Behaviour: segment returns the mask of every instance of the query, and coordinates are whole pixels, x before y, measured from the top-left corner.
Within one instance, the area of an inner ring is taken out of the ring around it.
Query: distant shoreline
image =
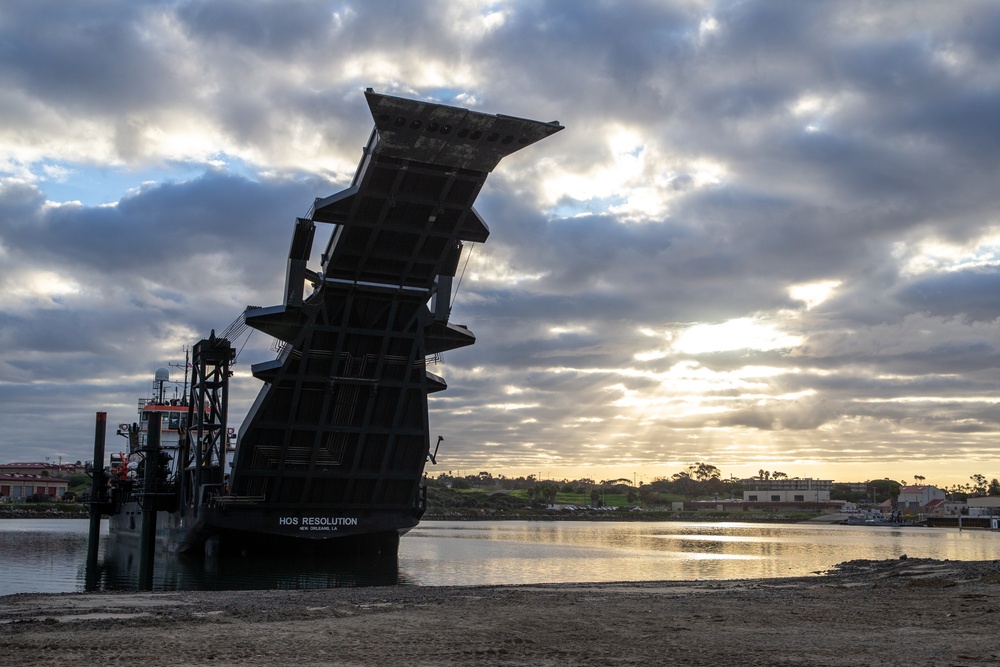
[[[749,523],[796,523],[820,519],[834,515],[796,515],[757,513],[749,515],[742,513],[698,512],[625,511],[532,509],[507,512],[494,511],[480,513],[476,511],[460,512],[448,512],[430,511],[422,517],[421,521],[454,521],[458,522],[479,521],[589,521],[596,522],[619,521],[646,521],[650,522],[669,521],[707,521]],[[89,507],[82,505],[69,505],[54,507],[50,505],[41,506],[0,504],[0,519],[89,519]],[[842,517],[836,517],[828,521],[834,523]]]

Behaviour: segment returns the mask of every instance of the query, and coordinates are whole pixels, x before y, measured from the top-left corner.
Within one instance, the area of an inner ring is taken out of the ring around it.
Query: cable
[[[469,262],[474,251],[476,244],[471,242],[471,246],[468,255],[467,253],[465,264],[464,264],[453,294],[451,302],[449,305],[449,313],[456,299]]]

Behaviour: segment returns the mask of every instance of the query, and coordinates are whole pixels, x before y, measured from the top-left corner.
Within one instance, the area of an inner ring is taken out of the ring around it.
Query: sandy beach
[[[996,665],[1000,663],[1000,561],[970,562],[907,559],[892,561],[853,561],[824,576],[788,579],[540,585],[488,587],[397,587],[284,591],[75,594],[20,594],[0,598],[0,662],[9,665],[376,665],[383,667],[423,665]]]

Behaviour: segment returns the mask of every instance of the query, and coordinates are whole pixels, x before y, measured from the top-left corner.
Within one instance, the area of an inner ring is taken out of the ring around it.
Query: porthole
[[[410,128],[413,129],[418,129],[422,126],[422,122],[419,120],[415,120],[410,123]]]

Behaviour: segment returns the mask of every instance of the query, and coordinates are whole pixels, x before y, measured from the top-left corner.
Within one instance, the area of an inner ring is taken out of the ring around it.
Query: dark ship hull
[[[246,506],[235,508],[206,507],[200,508],[197,517],[192,513],[185,516],[177,512],[158,511],[156,518],[156,539],[162,549],[170,552],[215,555],[225,555],[313,553],[335,556],[395,556],[400,536],[418,524],[419,518],[410,513],[383,511],[358,512],[356,516],[337,516],[332,513],[276,516],[265,508]],[[139,502],[133,499],[110,517],[110,533],[117,543],[126,547],[139,547],[141,537],[143,512]]]
[[[376,125],[350,188],[314,203],[308,216],[295,221],[288,258],[283,305],[245,310],[242,323],[278,339],[281,349],[276,360],[253,365],[253,375],[264,383],[240,430],[233,453],[228,452],[227,393],[233,353],[229,330],[195,345],[187,426],[170,473],[143,465],[133,481],[114,480],[101,508],[112,516],[111,531],[116,540],[140,539],[140,515],[156,525],[156,536],[170,551],[260,550],[299,548],[394,555],[399,536],[417,525],[425,509],[424,464],[431,456],[427,403],[429,394],[446,389],[445,381],[427,369],[441,352],[473,344],[476,338],[466,327],[449,323],[452,286],[465,242],[484,242],[490,231],[472,206],[486,178],[502,157],[562,129],[560,125],[478,112],[377,94],[365,92]],[[332,225],[319,271],[307,268],[317,224]],[[157,453],[153,423],[148,424],[148,439],[129,454],[148,461]]]

